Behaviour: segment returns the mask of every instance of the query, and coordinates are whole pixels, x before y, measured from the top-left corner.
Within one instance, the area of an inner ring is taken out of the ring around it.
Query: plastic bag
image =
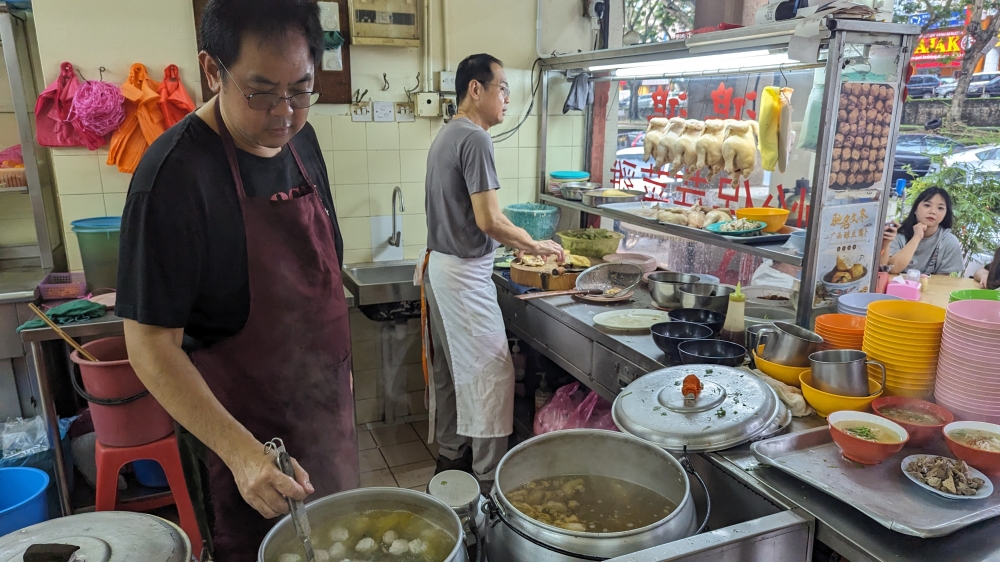
[[[533,426],[535,436],[550,432],[567,429],[587,428],[617,431],[611,416],[611,404],[593,392],[580,391],[580,383],[576,382],[560,388],[556,391],[551,400],[536,413]]]
[[[85,146],[92,151],[105,144],[106,139],[78,128],[70,115],[73,97],[80,84],[71,63],[62,62],[60,76],[48,86],[38,97],[35,108],[36,122],[36,136],[39,144],[43,146],[56,147]]]
[[[2,459],[7,460],[30,455],[48,450],[48,438],[45,429],[44,421],[39,415],[28,419],[18,418],[11,418],[2,426],[3,430],[0,434],[0,442],[2,442]]]

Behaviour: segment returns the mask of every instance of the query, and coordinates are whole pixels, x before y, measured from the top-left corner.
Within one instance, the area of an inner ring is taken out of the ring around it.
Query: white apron
[[[491,279],[494,261],[493,253],[481,258],[462,258],[431,251],[426,274],[433,290],[436,303],[441,315],[449,353],[456,398],[458,435],[475,438],[495,438],[510,435],[513,431],[514,369],[509,350],[501,311],[497,302],[496,288]],[[432,440],[435,433],[436,407],[432,362],[428,360],[428,374],[430,434]],[[425,354],[429,354],[432,348],[425,345]]]

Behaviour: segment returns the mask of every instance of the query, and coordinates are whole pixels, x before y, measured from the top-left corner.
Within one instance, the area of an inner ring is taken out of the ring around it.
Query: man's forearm
[[[130,362],[143,384],[171,416],[212,450],[228,465],[250,447],[259,447],[259,441],[228,412],[216,398],[200,373],[180,346],[180,342],[159,329],[141,325],[133,321],[125,320],[125,333]]]
[[[525,230],[515,225],[504,215],[500,215],[495,217],[492,224],[485,230],[486,234],[509,248],[520,250],[529,250],[534,247],[535,242]]]

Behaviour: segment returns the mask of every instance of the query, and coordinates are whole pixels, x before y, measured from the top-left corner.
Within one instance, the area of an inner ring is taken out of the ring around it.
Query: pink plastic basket
[[[43,300],[75,299],[86,296],[86,281],[84,273],[49,273],[38,286]]]

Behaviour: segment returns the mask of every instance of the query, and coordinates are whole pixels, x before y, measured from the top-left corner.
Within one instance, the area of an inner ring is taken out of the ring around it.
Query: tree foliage
[[[690,30],[694,20],[694,0],[624,0],[625,26],[627,30],[634,30],[641,36],[643,43],[664,41],[672,39],[674,34],[678,31]]]
[[[1000,224],[997,220],[997,215],[1000,211],[1000,175],[982,170],[977,167],[959,165],[945,166],[941,157],[932,158],[942,168],[925,176],[915,179],[912,186],[907,190],[906,212],[908,212],[918,194],[928,187],[942,187],[948,191],[953,201],[954,224],[952,230],[961,243],[966,257],[984,253],[992,254],[996,249],[1000,236]]]

